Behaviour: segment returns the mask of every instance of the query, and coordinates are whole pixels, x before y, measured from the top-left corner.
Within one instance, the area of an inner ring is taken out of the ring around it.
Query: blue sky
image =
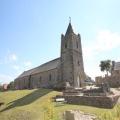
[[[96,76],[101,74],[99,68],[99,64],[101,60],[109,59],[117,61],[120,61],[120,53],[119,55],[120,47],[120,4],[120,0],[60,0],[0,0],[0,83],[7,83],[15,79],[18,75],[24,71],[37,66],[48,61],[60,56],[61,33],[65,33],[69,22],[69,15],[72,20],[72,25],[75,32],[81,34],[83,51],[84,63],[85,70],[88,75],[94,78]]]

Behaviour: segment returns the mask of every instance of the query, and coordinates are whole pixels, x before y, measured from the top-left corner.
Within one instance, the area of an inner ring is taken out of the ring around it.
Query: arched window
[[[67,48],[67,43],[65,43],[65,48]]]
[[[50,82],[52,77],[50,73],[49,75],[49,80]]]
[[[76,42],[76,45],[78,49],[78,42]]]

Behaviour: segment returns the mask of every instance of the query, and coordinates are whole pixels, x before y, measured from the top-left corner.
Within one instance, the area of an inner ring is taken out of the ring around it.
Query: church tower
[[[68,83],[73,87],[82,87],[84,85],[84,81],[86,77],[84,70],[83,60],[82,51],[81,38],[80,34],[76,35],[73,30],[72,28],[71,21],[69,24],[65,35],[62,34],[61,37],[61,59],[60,57],[61,65],[60,64],[61,72],[61,81],[63,84],[61,85],[65,86],[66,82],[70,82]]]

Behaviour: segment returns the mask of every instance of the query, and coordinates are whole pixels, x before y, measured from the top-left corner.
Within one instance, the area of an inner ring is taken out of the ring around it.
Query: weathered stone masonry
[[[68,82],[69,82],[71,86],[76,87],[80,87],[84,85],[84,80],[86,79],[86,75],[85,75],[83,62],[82,51],[81,39],[80,34],[76,35],[73,31],[71,23],[69,23],[67,30],[65,35],[62,34],[61,37],[61,57],[46,63],[42,65],[32,69],[24,72],[19,76],[15,79],[15,85],[16,89],[21,89],[36,88],[40,88],[38,87],[45,88],[64,88],[67,81]]]

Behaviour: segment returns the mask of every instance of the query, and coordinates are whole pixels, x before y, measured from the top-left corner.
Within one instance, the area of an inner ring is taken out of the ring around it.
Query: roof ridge
[[[20,74],[16,79],[18,78],[25,77],[25,76],[33,75],[33,74],[38,73],[40,72],[40,69],[42,69],[42,71],[45,71],[44,69],[46,69],[46,70],[50,70],[50,69],[48,69],[49,67],[47,66],[47,64],[53,63],[52,62],[57,61],[60,59],[60,57],[59,58],[53,59],[53,60],[49,61],[47,63],[42,64],[43,65],[37,66],[37,67],[31,69],[23,72],[22,74]],[[57,63],[55,63],[55,65],[53,64],[54,65],[53,68],[56,68]],[[39,72],[37,72],[37,69]],[[47,67],[46,66],[47,66]],[[51,66],[50,66],[51,67]],[[46,67],[46,68],[45,68]],[[48,67],[48,68],[47,68]]]

